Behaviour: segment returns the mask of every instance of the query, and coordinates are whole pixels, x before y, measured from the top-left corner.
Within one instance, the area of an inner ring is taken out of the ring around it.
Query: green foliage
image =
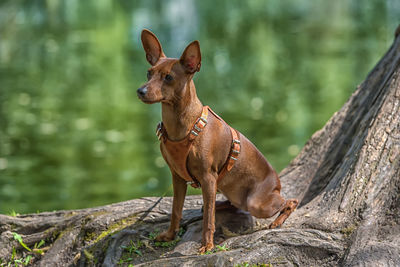
[[[149,233],[149,239],[151,240],[155,240],[155,239],[160,232],[159,229],[157,229],[154,231]]]
[[[154,244],[155,248],[156,247],[170,248],[175,247],[175,246],[181,239],[179,237],[171,241],[156,241]]]
[[[144,255],[141,253],[140,248],[142,248],[143,244],[141,240],[137,240],[135,243],[133,240],[130,240],[130,244],[127,246],[121,246],[121,248],[122,248],[130,254],[134,253],[140,256]]]
[[[207,255],[213,254],[217,252],[227,251],[230,249],[226,247],[226,244],[222,245],[224,246],[218,245],[216,245],[214,249],[210,251],[206,251],[206,252],[202,254]]]
[[[21,215],[20,214],[15,212],[14,210],[11,210],[7,215],[14,217]]]
[[[30,252],[32,251],[23,241],[21,236],[18,233],[12,232],[14,239],[14,240],[18,241],[21,246]]]
[[[45,243],[44,239],[43,241],[42,239],[39,243],[35,243],[34,246],[34,247],[32,251],[37,254],[39,255],[43,255],[44,253],[45,252],[41,249],[40,249]]]
[[[160,119],[160,105],[145,105],[137,99],[135,90],[145,82],[148,67],[139,37],[141,28],[148,28],[154,31],[162,42],[166,55],[177,58],[189,42],[195,39],[201,40],[202,68],[194,80],[202,103],[209,105],[229,123],[251,139],[278,171],[288,164],[312,133],[323,126],[328,118],[342,105],[391,43],[400,11],[391,7],[393,1],[373,0],[361,3],[357,0],[319,1],[311,4],[308,0],[269,1],[209,0],[187,2],[176,10],[179,24],[167,14],[171,3],[167,1],[144,0],[136,1],[87,0],[83,1],[57,1],[45,5],[38,1],[3,1],[0,6],[7,27],[1,27],[0,70],[0,214],[13,209],[13,214],[44,210],[84,208],[138,197],[162,195],[170,185],[170,173],[160,155],[158,142],[154,134],[155,125]],[[199,190],[189,189],[189,193],[199,193]]]
[[[28,250],[28,255],[27,253],[22,253],[23,256],[19,257],[15,248],[14,246],[12,249],[11,260],[8,262],[4,262],[0,258],[0,267],[3,267],[8,266],[6,267],[13,266],[17,267],[20,266],[27,266],[31,264],[34,259],[34,256],[30,254],[29,253],[30,252],[35,252],[35,250],[30,249],[24,242],[22,239],[21,235],[17,234],[19,233],[12,232],[13,237],[27,252]],[[36,244],[35,245],[35,249],[36,249],[45,243],[42,239],[38,244],[42,243],[40,246]]]
[[[118,262],[118,263],[116,264],[121,265],[125,263],[127,263],[133,260],[133,258],[127,258],[123,259],[121,258]]]
[[[46,241],[42,240],[38,243],[35,243],[34,247],[35,249],[39,249],[41,247],[46,243],[44,242]]]
[[[219,251],[227,251],[230,249],[226,247],[226,244],[222,245],[224,246],[216,245],[216,250]]]
[[[22,238],[18,233],[12,232],[13,238],[27,251],[22,253],[23,256],[20,257],[15,247],[12,247],[12,251],[11,260],[8,262],[4,262],[0,259],[0,267],[11,266],[16,266],[14,267],[23,266],[27,266],[29,265],[33,262],[34,258],[33,252],[34,253],[41,255],[44,253],[42,250],[38,249],[45,244],[45,240],[41,240],[39,243],[35,243],[34,248],[32,249],[27,246],[24,242]]]

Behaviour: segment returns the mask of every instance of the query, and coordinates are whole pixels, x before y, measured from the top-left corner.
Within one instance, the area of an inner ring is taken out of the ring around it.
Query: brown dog
[[[217,191],[223,193],[234,207],[251,212],[253,216],[261,218],[269,218],[280,212],[280,214],[270,226],[270,228],[279,227],[297,207],[298,203],[297,199],[285,200],[280,196],[281,185],[277,174],[265,158],[247,138],[230,127],[208,107],[204,107],[196,95],[196,90],[192,80],[194,73],[200,70],[201,58],[199,42],[195,41],[188,45],[179,59],[167,58],[164,54],[160,43],[155,35],[147,30],[143,30],[141,37],[147,60],[152,66],[147,73],[148,82],[137,90],[138,97],[146,104],[161,102],[162,106],[162,123],[158,125],[157,134],[161,142],[160,148],[163,156],[170,168],[172,173],[174,195],[170,228],[155,238],[159,241],[169,241],[174,239],[179,227],[185,197],[188,183],[196,187],[201,185],[204,204],[202,246],[199,252],[204,252],[213,249],[213,236],[215,229],[215,203]]]

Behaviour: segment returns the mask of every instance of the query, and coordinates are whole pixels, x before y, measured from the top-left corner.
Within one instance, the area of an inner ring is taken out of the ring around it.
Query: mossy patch
[[[357,226],[354,224],[353,224],[349,226],[340,230],[341,233],[347,237],[348,237],[353,233]]]
[[[234,267],[273,267],[273,265],[269,263],[268,264],[264,263],[256,263],[252,264],[247,262],[243,262],[245,263],[235,264]]]
[[[107,229],[98,233],[94,231],[95,232],[89,232],[91,231],[86,232],[85,235],[84,240],[89,243],[96,243],[103,239],[104,238],[109,235],[114,234],[120,231],[126,227],[136,222],[137,220],[137,215],[134,215],[130,216],[115,222],[107,227]]]

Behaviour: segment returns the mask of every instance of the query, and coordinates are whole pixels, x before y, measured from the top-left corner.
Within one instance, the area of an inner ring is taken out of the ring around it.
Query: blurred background
[[[162,1],[148,0],[47,0],[1,0],[0,5],[0,213],[12,214],[91,207],[146,196],[171,195],[170,174],[159,151],[159,143],[154,133],[161,111],[159,104],[145,105],[136,98],[136,89],[146,81],[147,62],[140,41],[140,33],[143,28],[151,29],[159,38],[168,57],[179,57],[186,45],[196,39],[200,41],[202,52],[202,69],[195,77],[198,94],[203,103],[209,105],[229,123],[251,139],[278,171],[282,170],[300,150],[304,144],[344,103],[389,47],[396,27],[400,21],[400,0],[349,0],[327,1],[289,0],[264,1],[258,0],[166,0]],[[201,191],[190,190],[191,195]]]

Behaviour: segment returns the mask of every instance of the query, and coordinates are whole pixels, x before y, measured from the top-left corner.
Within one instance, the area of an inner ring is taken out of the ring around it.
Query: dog
[[[201,63],[200,45],[198,41],[193,41],[187,46],[179,59],[166,57],[158,39],[151,31],[144,29],[141,34],[141,39],[147,60],[151,66],[147,72],[147,82],[137,90],[138,98],[146,104],[161,103],[162,109],[162,122],[158,124],[156,133],[160,141],[160,150],[172,173],[173,197],[171,220],[169,228],[156,237],[156,241],[169,241],[174,239],[179,229],[183,206],[188,184],[194,187],[201,187],[203,200],[203,219],[202,244],[198,252],[202,253],[212,250],[214,246],[213,238],[215,229],[216,192],[220,192],[229,200],[221,206],[230,206],[247,211],[252,215],[258,218],[269,218],[280,212],[274,221],[270,224],[270,228],[280,227],[298,205],[298,200],[294,199],[285,200],[280,194],[281,186],[277,173],[261,153],[244,135],[232,128],[208,107],[203,105],[197,96],[195,86],[192,79],[195,73],[200,71]]]

